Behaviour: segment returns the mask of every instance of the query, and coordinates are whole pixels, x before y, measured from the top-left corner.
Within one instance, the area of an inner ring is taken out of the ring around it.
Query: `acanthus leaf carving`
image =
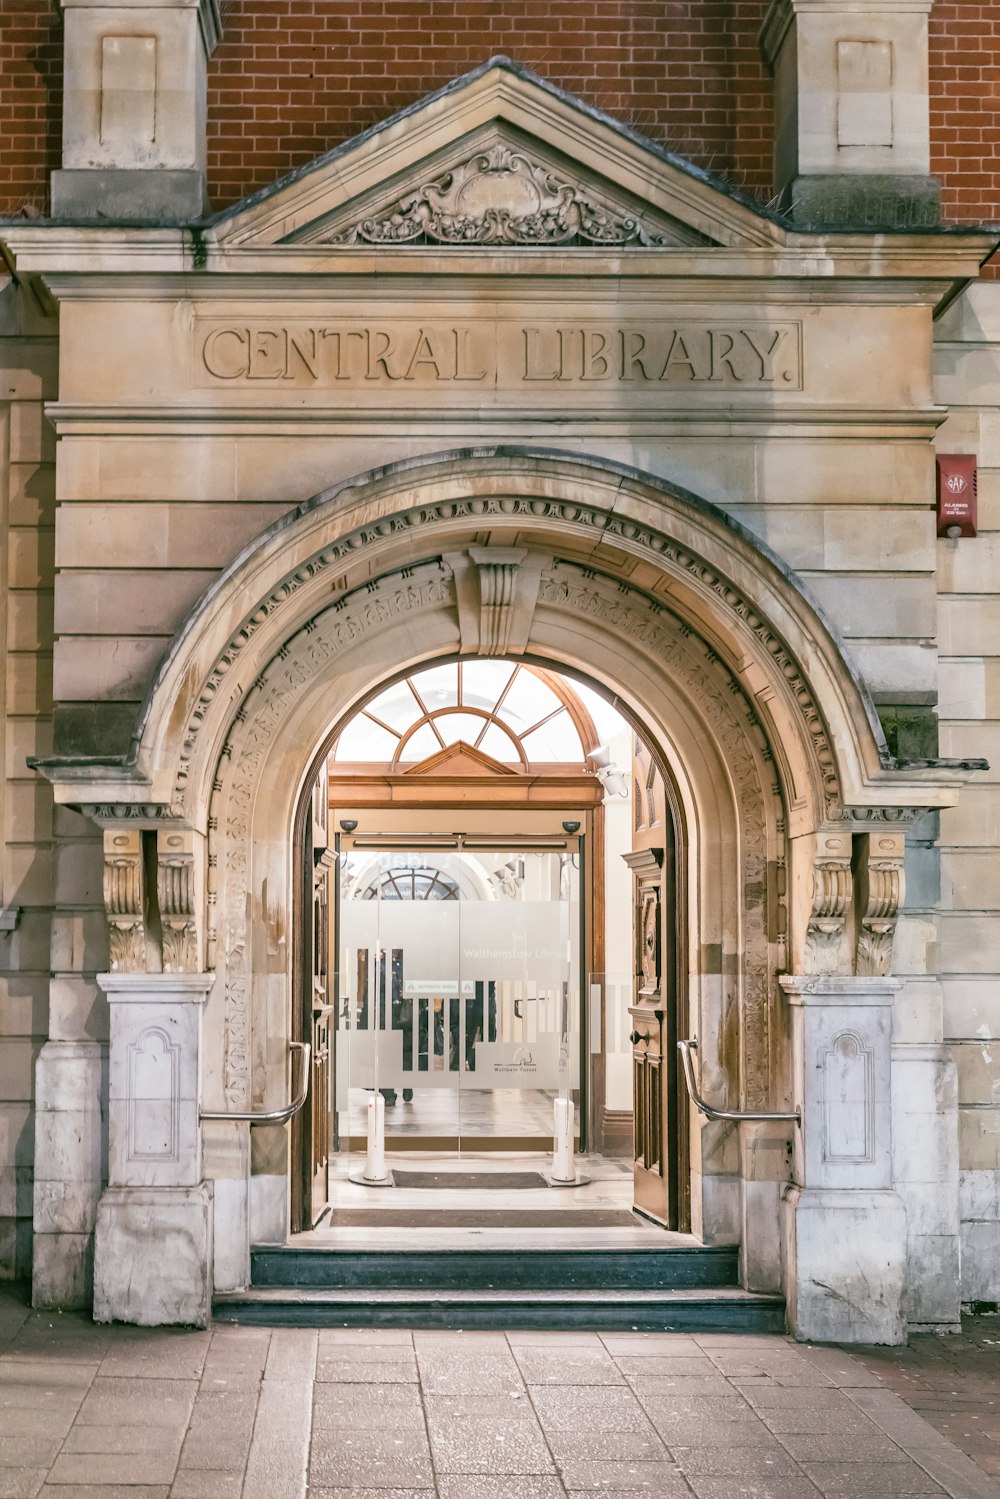
[[[402,195],[390,206],[318,241],[339,247],[360,244],[403,245],[579,245],[619,247],[676,244],[676,238],[649,230],[637,214],[618,210],[582,184],[561,179],[550,168],[531,160],[524,151],[499,143],[478,151],[438,177]]]

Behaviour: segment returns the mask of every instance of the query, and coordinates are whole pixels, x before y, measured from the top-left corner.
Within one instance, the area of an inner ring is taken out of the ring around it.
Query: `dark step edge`
[[[786,1332],[784,1301],[779,1297],[748,1297],[738,1300],[720,1300],[709,1297],[670,1302],[588,1302],[562,1298],[539,1301],[444,1301],[354,1302],[259,1298],[251,1292],[217,1297],[213,1303],[213,1317],[216,1321],[253,1325],[356,1328],[535,1330],[772,1333]]]
[[[251,1256],[264,1255],[293,1259],[305,1257],[355,1257],[360,1253],[383,1257],[408,1257],[414,1254],[433,1254],[439,1257],[491,1254],[520,1259],[527,1257],[576,1256],[583,1258],[598,1256],[638,1257],[647,1258],[652,1255],[682,1258],[696,1256],[735,1259],[739,1253],[739,1245],[628,1245],[624,1247],[573,1245],[565,1246],[481,1246],[463,1244],[444,1248],[377,1248],[333,1245],[326,1247],[314,1244],[259,1244],[251,1246]]]
[[[738,1255],[712,1251],[634,1256],[626,1251],[540,1251],[520,1253],[480,1250],[471,1253],[427,1251],[284,1251],[254,1251],[250,1262],[252,1286],[315,1286],[353,1288],[496,1289],[644,1288],[654,1289],[735,1287],[738,1283]]]

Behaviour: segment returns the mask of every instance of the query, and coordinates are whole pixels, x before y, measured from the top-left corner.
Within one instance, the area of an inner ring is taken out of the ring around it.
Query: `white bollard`
[[[554,1103],[554,1136],[551,1175],[554,1182],[567,1183],[575,1181],[576,1175],[573,1134],[574,1124],[574,1106],[571,1099],[555,1098]]]
[[[367,1149],[363,1180],[374,1183],[383,1183],[388,1179],[385,1163],[385,1101],[381,1093],[376,1090],[367,1102]]]

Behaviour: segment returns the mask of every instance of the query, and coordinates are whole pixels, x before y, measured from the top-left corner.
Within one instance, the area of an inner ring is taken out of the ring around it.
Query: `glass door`
[[[556,1098],[561,1098],[575,1140],[579,1133],[580,1075],[579,876],[577,854],[559,851],[429,850],[371,854],[352,850],[340,858],[339,996],[337,1010],[335,1105],[341,1146],[351,1150],[351,1172],[366,1149],[369,1100],[383,1099],[386,1151],[552,1151]]]

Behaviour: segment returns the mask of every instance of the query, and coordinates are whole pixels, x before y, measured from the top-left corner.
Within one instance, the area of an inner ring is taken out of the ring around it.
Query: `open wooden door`
[[[298,960],[296,964],[296,1038],[309,1040],[312,1050],[310,1089],[305,1106],[293,1120],[292,1152],[302,1164],[300,1173],[293,1173],[292,1212],[293,1232],[313,1227],[325,1213],[328,1204],[331,1143],[331,1054],[333,1003],[330,955],[330,907],[331,871],[336,861],[329,834],[329,800],[327,767],[324,762],[312,793],[301,844],[302,854],[299,872],[302,894]]]
[[[632,853],[623,856],[633,875],[634,1003],[630,1006],[633,1079],[634,1206],[646,1216],[671,1229],[687,1229],[689,1217],[686,1166],[680,1144],[684,1115],[678,1092],[677,1042],[678,958],[674,821],[667,800],[665,782],[646,746],[636,738],[633,760],[633,788],[635,815]]]
[[[633,1072],[634,1169],[634,1204],[640,1212],[671,1229],[676,1223],[676,1196],[671,1176],[667,1118],[669,1102],[668,1075],[670,1029],[664,993],[662,966],[663,847],[646,849],[624,856],[634,876],[634,917],[636,986],[635,1003],[630,1007]]]

